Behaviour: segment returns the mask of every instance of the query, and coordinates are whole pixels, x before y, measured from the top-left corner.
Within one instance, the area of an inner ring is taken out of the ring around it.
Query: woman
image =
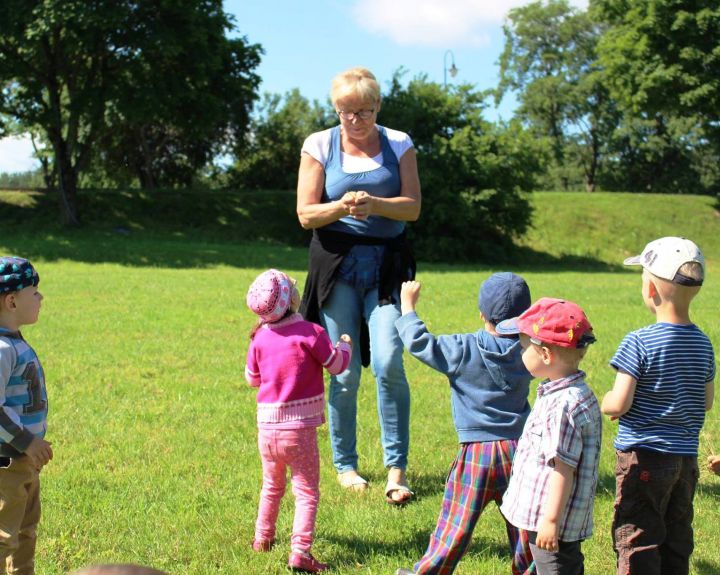
[[[367,489],[367,481],[359,475],[356,445],[357,396],[362,365],[370,363],[377,382],[377,397],[385,468],[389,471],[385,497],[391,504],[404,504],[412,495],[406,480],[409,433],[409,391],[402,360],[403,349],[394,322],[400,316],[399,289],[401,282],[414,278],[415,263],[405,237],[405,223],[420,217],[421,197],[415,150],[407,134],[379,126],[375,123],[381,105],[379,85],[371,72],[363,68],[354,68],[341,73],[332,81],[331,98],[340,120],[340,126],[308,136],[302,148],[297,197],[297,212],[302,228],[313,230],[310,252],[310,264],[301,310],[306,319],[320,322],[334,342],[345,332],[368,353],[354,353],[349,370],[331,378],[329,393],[329,422],[334,464],[342,487],[358,491]]]

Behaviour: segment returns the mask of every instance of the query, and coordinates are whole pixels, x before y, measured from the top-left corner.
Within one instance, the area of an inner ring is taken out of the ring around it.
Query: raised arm
[[[434,336],[415,312],[415,305],[419,296],[421,284],[417,281],[403,282],[401,289],[402,316],[396,320],[395,324],[402,342],[410,354],[430,367],[448,376],[455,373],[458,367],[463,361],[465,346],[462,334]]]

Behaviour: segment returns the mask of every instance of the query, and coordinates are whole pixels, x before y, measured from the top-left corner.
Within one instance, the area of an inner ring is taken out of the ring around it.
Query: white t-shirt
[[[325,166],[328,158],[331,140],[331,129],[314,133],[307,137],[301,149],[301,153],[306,153]],[[356,173],[365,172],[380,168],[383,160],[382,152],[371,158],[354,156],[341,152],[341,163],[344,173]],[[406,133],[388,128],[384,128],[391,148],[399,161],[406,151],[413,147],[412,139]]]

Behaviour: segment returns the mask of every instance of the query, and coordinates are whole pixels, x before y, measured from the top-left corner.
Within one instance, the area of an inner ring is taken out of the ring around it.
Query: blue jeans
[[[377,383],[377,399],[385,466],[406,469],[409,443],[409,422],[410,400],[409,388],[403,365],[403,346],[394,323],[400,315],[399,304],[378,306],[378,280],[380,263],[384,247],[378,246],[356,246],[345,258],[338,271],[337,279],[330,296],[321,309],[321,322],[333,342],[337,341],[342,333],[347,333],[352,338],[354,350],[349,369],[337,376],[332,376],[329,389],[329,422],[333,462],[338,473],[358,469],[358,458],[356,440],[357,398],[361,372],[361,355],[359,349],[361,322],[366,321],[369,329],[371,356],[371,367]]]

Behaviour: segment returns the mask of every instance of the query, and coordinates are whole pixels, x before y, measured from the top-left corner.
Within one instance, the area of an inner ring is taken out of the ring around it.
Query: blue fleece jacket
[[[489,441],[520,438],[530,408],[528,401],[529,384],[532,378],[522,362],[522,351],[517,337],[495,337],[483,329],[473,333],[435,336],[428,331],[424,324],[414,312],[401,316],[396,322],[396,327],[407,350],[415,357],[430,367],[446,375],[450,383],[453,421],[461,443]]]

